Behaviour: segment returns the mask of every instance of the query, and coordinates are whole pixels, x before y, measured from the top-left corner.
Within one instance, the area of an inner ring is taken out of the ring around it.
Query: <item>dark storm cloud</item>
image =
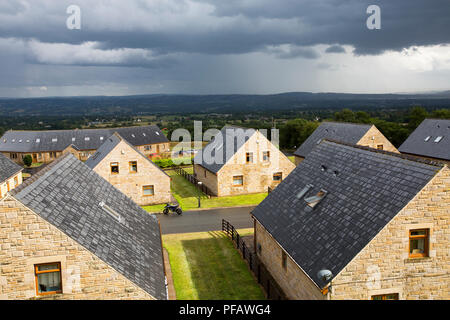
[[[307,0],[273,0],[243,1],[239,0],[155,1],[114,1],[98,3],[90,1],[56,1],[51,5],[37,0],[29,1],[26,7],[22,2],[7,0],[0,5],[0,37],[32,38],[45,42],[81,44],[86,41],[98,41],[103,49],[129,48],[145,48],[161,53],[180,52],[214,54],[234,54],[263,51],[269,46],[288,44],[299,47],[305,47],[321,44],[354,46],[356,54],[378,54],[388,50],[400,50],[412,46],[450,43],[450,6],[448,0]],[[82,29],[74,31],[65,29],[66,7],[73,3],[79,4],[82,10]],[[372,4],[380,5],[381,11],[381,30],[370,30],[366,29],[367,7]],[[297,56],[294,51],[290,57],[304,56],[303,49],[299,49]]]
[[[327,53],[346,53],[346,51],[344,47],[338,45],[334,45],[329,47],[324,51]]]

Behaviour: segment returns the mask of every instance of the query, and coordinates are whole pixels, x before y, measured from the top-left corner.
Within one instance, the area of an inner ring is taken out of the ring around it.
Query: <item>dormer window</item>
[[[328,192],[322,189],[316,195],[311,197],[305,198],[305,201],[310,208],[314,208],[316,205],[320,203],[322,199],[326,196],[327,193]]]

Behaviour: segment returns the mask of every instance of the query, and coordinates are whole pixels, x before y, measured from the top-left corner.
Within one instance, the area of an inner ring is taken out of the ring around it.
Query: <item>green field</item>
[[[234,247],[231,241],[221,232],[209,232],[163,235],[163,245],[168,252],[177,300],[195,300],[199,299],[210,300],[246,300],[265,299],[264,294],[249,270],[247,265]],[[252,233],[252,229],[238,230],[244,236]]]

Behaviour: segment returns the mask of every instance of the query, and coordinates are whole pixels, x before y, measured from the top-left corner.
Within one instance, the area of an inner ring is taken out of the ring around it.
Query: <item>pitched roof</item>
[[[309,155],[286,178],[274,191],[251,212],[256,218],[312,280],[322,289],[325,285],[316,275],[321,269],[329,269],[335,277],[433,177],[443,167],[442,163],[429,164],[424,161],[414,161],[393,153],[381,152],[365,147],[356,147],[328,141],[323,141],[311,151]],[[312,209],[308,205],[304,199],[316,195],[321,189],[327,192],[324,198]],[[298,195],[309,184],[313,185],[311,189],[298,200]]]
[[[198,152],[194,158],[194,163],[200,165],[210,171],[210,172],[217,173],[232,157],[250,138],[257,130],[250,128],[243,128],[232,126],[225,126],[213,139],[210,143],[209,143],[199,152]]]
[[[331,139],[345,143],[356,144],[367,132],[372,126],[371,124],[356,124],[352,123],[330,122],[322,122],[318,128],[314,131],[294,153],[296,155],[305,158],[308,154],[314,147],[324,139]]]
[[[155,216],[149,214],[92,170],[69,153],[49,165],[10,193],[19,201],[81,245],[131,281],[157,299],[166,299],[165,278],[163,266],[161,242],[158,220]],[[122,220],[118,221],[100,205],[102,203],[121,216]]]
[[[101,146],[106,138],[111,136],[115,132],[117,132],[135,146],[168,142],[167,138],[155,124],[150,126],[143,126],[118,128],[96,129],[55,130],[53,131],[7,131],[0,139],[0,151],[6,152],[10,151],[17,152],[38,152],[61,151],[72,144],[78,150],[96,150]]]
[[[0,152],[0,183],[4,182],[10,178],[14,175],[23,170],[23,168],[2,154]]]
[[[104,142],[96,152],[85,161],[85,164],[92,169],[96,167],[110,152],[114,150],[117,145],[122,141],[123,141],[139,154],[140,156],[144,158],[149,162],[156,168],[167,176],[170,177],[163,170],[147,157],[133,146],[125,139],[121,137],[121,135],[116,132]]]
[[[425,119],[398,149],[400,152],[405,153],[446,160],[450,160],[450,119],[445,120],[441,119]],[[442,137],[437,143],[436,140],[438,137]]]

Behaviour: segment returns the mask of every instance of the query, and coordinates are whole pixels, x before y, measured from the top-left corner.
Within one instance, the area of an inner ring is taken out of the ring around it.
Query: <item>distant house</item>
[[[398,149],[402,153],[409,154],[422,157],[428,159],[432,159],[446,162],[450,165],[450,120],[434,119],[425,119]]]
[[[318,144],[324,139],[331,139],[333,140],[356,145],[366,146],[377,149],[394,152],[398,152],[394,145],[373,125],[369,124],[361,124],[334,122],[323,122],[294,153],[295,161],[297,166],[311,151]]]
[[[30,154],[34,163],[48,163],[53,161],[66,152],[68,148],[79,160],[84,161],[96,151],[104,142],[109,137],[115,132],[117,132],[137,149],[147,156],[168,152],[170,152],[170,144],[167,138],[157,126],[154,125],[150,126],[144,126],[117,128],[99,129],[86,129],[43,131],[7,131],[0,139],[0,152],[17,163],[23,164],[23,156]]]
[[[10,191],[21,184],[22,184],[22,174],[23,168],[4,156],[0,152],[0,199],[2,198]]]
[[[170,190],[171,179],[168,175],[143,154],[135,148],[117,133],[114,133],[111,137],[107,138],[102,146],[84,163],[89,167],[118,189],[128,196],[135,202],[140,205],[146,205],[164,203],[170,202],[171,198],[171,188]]]
[[[450,170],[447,165],[358,146],[352,146],[323,140],[308,155],[290,175],[253,210],[252,214],[255,220],[255,246],[257,254],[290,299],[450,299],[450,259],[449,250],[450,228]],[[329,278],[323,276],[329,273]]]
[[[225,196],[267,192],[269,187],[274,188],[295,168],[294,164],[258,130],[225,126],[221,132],[194,157],[194,175],[217,196]]]
[[[70,154],[66,154],[43,169],[14,190],[0,202],[0,227],[2,231],[0,239],[0,260],[2,264],[0,270],[0,299],[167,299],[160,231],[158,220],[155,216],[149,214],[92,170]]]

